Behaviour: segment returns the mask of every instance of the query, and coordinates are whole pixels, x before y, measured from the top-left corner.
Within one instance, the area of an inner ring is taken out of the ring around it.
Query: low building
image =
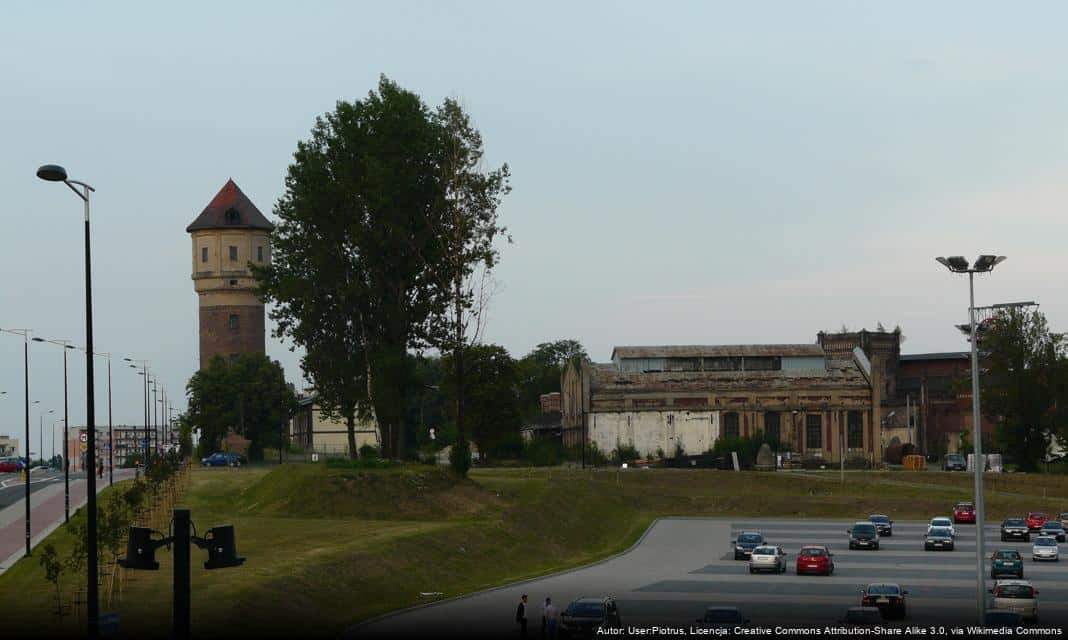
[[[6,435],[0,435],[0,456],[4,457],[11,456],[15,456],[20,454],[18,447],[19,447],[19,439]]]
[[[765,434],[802,458],[836,462],[843,457],[873,462],[882,458],[878,430],[883,361],[870,362],[861,348],[831,357],[820,344],[768,344],[764,345],[622,346],[614,348],[610,363],[570,362],[562,376],[562,426],[565,445],[578,446],[583,439],[607,453],[620,446],[634,446],[643,457],[661,452],[671,457],[677,449],[692,455],[710,450],[718,439]]]
[[[316,403],[315,393],[298,397],[298,410],[290,421],[289,437],[291,446],[300,448],[309,453],[316,453],[329,456],[349,456],[348,430],[344,419],[326,418]],[[366,444],[381,449],[381,439],[376,424],[371,421],[357,420],[355,428],[356,451]]]
[[[559,413],[561,405],[561,396],[560,392],[550,392],[539,396],[540,411],[544,414]]]

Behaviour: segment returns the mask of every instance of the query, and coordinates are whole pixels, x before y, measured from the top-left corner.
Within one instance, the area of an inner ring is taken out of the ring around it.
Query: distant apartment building
[[[112,463],[115,468],[125,467],[128,456],[143,453],[146,439],[145,426],[117,425],[110,430],[114,435],[114,447],[112,451]],[[69,431],[67,447],[72,472],[84,470],[88,449],[88,430],[83,426],[72,426]],[[102,460],[107,468],[109,449],[109,429],[105,426],[97,426],[95,438],[96,442],[97,459]],[[147,435],[150,445],[150,450],[155,451],[158,446],[161,451],[169,447],[176,434],[157,431],[150,426]]]

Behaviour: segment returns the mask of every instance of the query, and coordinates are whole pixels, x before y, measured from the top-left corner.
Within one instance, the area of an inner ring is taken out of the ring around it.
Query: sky
[[[316,117],[374,90],[382,73],[434,106],[448,96],[461,100],[484,136],[487,165],[510,164],[513,190],[499,210],[514,242],[502,246],[485,340],[503,345],[517,358],[542,341],[574,337],[600,362],[622,344],[810,343],[820,330],[901,325],[906,354],[968,348],[953,324],[967,321],[967,279],[946,272],[933,257],[993,253],[1009,257],[993,274],[976,279],[976,304],[1037,300],[1054,330],[1068,329],[1063,246],[1068,233],[1068,40],[1062,36],[1068,8],[1064,3],[886,2],[321,2],[47,3],[13,0],[0,5],[0,328],[31,328],[37,336],[85,343],[82,203],[64,186],[35,179],[37,166],[55,162],[97,189],[92,204],[95,351],[112,353],[113,422],[142,423],[141,379],[120,358],[147,359],[179,409],[197,361],[197,302],[191,279],[191,240],[184,230],[230,177],[269,218],[298,141],[307,139]],[[29,368],[33,451],[43,423],[46,454],[53,420],[62,416],[62,352],[54,345],[31,344]],[[18,435],[23,429],[21,337],[0,332],[0,431]],[[85,424],[85,356],[70,352],[70,424]],[[300,387],[299,353],[273,338],[266,348]],[[106,360],[96,359],[97,422],[107,424]]]

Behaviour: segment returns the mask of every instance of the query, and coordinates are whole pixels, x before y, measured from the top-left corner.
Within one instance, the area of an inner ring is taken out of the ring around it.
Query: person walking
[[[98,470],[98,478],[103,479],[104,469],[104,465],[103,460],[99,461],[97,472]]]
[[[526,638],[527,630],[527,626],[526,605],[528,597],[527,594],[523,594],[521,597],[516,610],[516,621],[519,626],[520,638]]]
[[[545,636],[548,640],[554,640],[557,635],[557,631],[559,616],[559,612],[556,606],[552,603],[551,598],[546,597],[545,606],[543,612],[543,625]]]

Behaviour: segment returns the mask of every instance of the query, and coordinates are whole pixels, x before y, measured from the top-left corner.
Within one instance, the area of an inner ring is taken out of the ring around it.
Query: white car
[[[1034,540],[1032,550],[1032,561],[1045,560],[1059,561],[1059,549],[1056,540],[1053,536],[1040,536]]]
[[[993,594],[992,608],[996,610],[1008,610],[1018,613],[1026,620],[1036,622],[1038,618],[1038,592],[1029,581],[1021,580],[998,580],[993,588],[988,591]]]
[[[758,571],[770,571],[776,573],[784,573],[786,570],[786,553],[780,546],[757,546],[752,552],[749,562],[749,572],[754,573]]]
[[[956,536],[956,532],[951,518],[945,517],[936,517],[931,519],[926,533],[929,534],[933,528],[937,527],[944,528],[948,528],[950,534],[954,539]]]

